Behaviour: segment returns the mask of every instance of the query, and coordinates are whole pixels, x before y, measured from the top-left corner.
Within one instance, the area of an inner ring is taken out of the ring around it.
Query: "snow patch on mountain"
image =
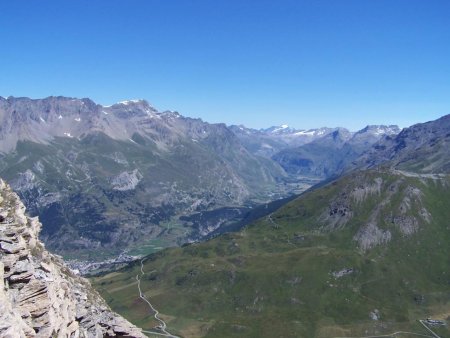
[[[271,129],[271,133],[276,133],[289,128],[290,127],[286,124],[284,124],[278,127],[273,127],[269,129]]]
[[[118,104],[127,105],[134,103],[138,103],[144,101],[143,99],[133,99],[131,100],[127,100],[118,102]]]

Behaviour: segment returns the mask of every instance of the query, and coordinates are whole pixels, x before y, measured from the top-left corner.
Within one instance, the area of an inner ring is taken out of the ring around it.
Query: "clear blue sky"
[[[404,126],[433,119],[450,112],[450,0],[307,0],[141,0],[61,0],[55,1],[15,0],[2,2],[0,10],[0,96],[26,96],[37,98],[53,95],[88,97],[103,104],[134,98],[145,98],[157,108],[175,110],[187,116],[200,117],[207,121],[240,124],[258,128],[285,123],[295,127],[344,126],[354,130],[370,123],[398,124]]]

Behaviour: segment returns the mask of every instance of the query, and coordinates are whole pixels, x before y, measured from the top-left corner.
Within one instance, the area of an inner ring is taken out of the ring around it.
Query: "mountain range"
[[[41,238],[51,249],[70,257],[101,259],[134,248],[141,258],[112,273],[100,273],[91,280],[103,298],[57,256],[50,254],[37,237],[41,224],[24,214],[24,206],[4,182],[0,181],[0,245],[1,299],[0,332],[13,334],[16,329],[23,335],[73,334],[140,337],[145,333],[184,337],[342,337],[420,335],[448,336],[450,247],[449,215],[450,183],[450,115],[401,130],[395,126],[369,126],[355,133],[343,128],[299,130],[283,126],[259,130],[221,124],[211,124],[172,112],[159,112],[143,100],[126,101],[110,106],[101,106],[88,99],[53,97],[39,100],[0,97],[0,176],[5,177],[23,200],[32,215],[39,215],[43,223]],[[179,247],[163,249],[178,243]]]
[[[450,115],[446,115],[437,120],[414,125],[401,131],[397,136],[387,135],[382,138],[377,144],[360,158],[355,165],[358,167],[370,167],[389,162],[397,168],[403,170],[408,170],[423,173],[448,173],[450,169],[450,150],[449,146],[450,138]]]
[[[43,100],[20,98],[0,99],[0,145],[3,152],[0,164],[0,173],[20,195],[32,215],[39,215],[44,225],[42,237],[49,247],[59,252],[102,247],[126,247],[128,243],[158,236],[165,231],[174,215],[182,215],[229,206],[242,206],[265,195],[267,190],[272,191],[277,181],[285,175],[276,163],[250,154],[240,143],[236,136],[223,124],[209,124],[197,119],[185,118],[174,112],[158,112],[145,101],[125,101],[106,108],[87,99],[51,97]],[[181,226],[170,228],[174,238],[188,237],[185,233],[197,231]]]
[[[304,191],[314,183],[342,172],[352,160],[385,135],[392,135],[399,131],[396,127],[368,127],[356,133],[340,128],[322,128],[315,130],[297,130],[284,126],[258,130],[222,124],[210,124],[198,119],[188,118],[171,111],[159,112],[144,100],[125,101],[109,106],[98,105],[91,100],[62,97],[50,97],[43,99],[0,97],[0,176],[7,180],[22,199],[31,215],[38,215],[43,224],[41,237],[50,249],[68,257],[90,256],[99,259],[98,251],[107,256],[119,253],[130,248],[140,248],[147,242],[149,250],[198,240],[213,233],[241,224],[255,206]]]
[[[397,135],[401,130],[396,126],[387,126],[371,125],[357,132],[353,133],[343,128],[338,128],[308,143],[298,147],[285,149],[272,156],[272,158],[284,168],[287,173],[291,174],[315,177],[319,177],[324,179],[340,175],[351,167],[352,162],[371,149],[372,146],[385,137],[391,137]]]

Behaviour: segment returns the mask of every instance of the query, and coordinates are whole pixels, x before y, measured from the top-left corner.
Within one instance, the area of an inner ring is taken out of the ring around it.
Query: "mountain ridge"
[[[393,166],[401,169],[425,173],[448,172],[450,167],[450,152],[447,147],[450,143],[450,114],[442,117],[436,120],[423,123],[419,123],[404,129],[397,135],[384,137],[356,162],[356,166],[365,167],[369,168],[384,163],[389,163]],[[422,161],[425,156],[428,161]]]

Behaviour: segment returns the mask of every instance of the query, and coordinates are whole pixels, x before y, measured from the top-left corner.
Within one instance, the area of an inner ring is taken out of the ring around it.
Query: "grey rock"
[[[369,223],[359,229],[358,233],[354,236],[354,240],[358,242],[358,246],[362,251],[366,251],[378,245],[387,243],[391,240],[392,236],[390,230],[383,230],[378,227],[375,223]]]
[[[334,278],[340,278],[347,275],[351,274],[355,271],[354,270],[353,268],[345,268],[338,271],[335,271],[331,273]]]
[[[450,114],[433,121],[414,125],[408,128],[403,129],[398,135],[387,135],[373,145],[370,150],[361,156],[355,163],[355,167],[364,168],[370,168],[384,163],[394,168],[419,173],[448,173],[450,166]]]
[[[112,184],[114,190],[124,191],[131,190],[135,189],[135,188],[143,176],[142,175],[136,168],[134,171],[130,172],[123,172],[111,180],[111,186]]]
[[[97,337],[110,336],[145,337],[141,330],[110,310],[103,299],[92,288],[86,279],[73,275],[61,259],[47,252],[38,238],[41,225],[37,219],[28,218],[25,214],[25,208],[15,193],[0,179],[0,208],[9,208],[9,213],[13,220],[10,224],[0,223],[0,238],[12,238],[10,234],[14,233],[14,243],[0,242],[0,337],[50,337],[56,335],[60,337]]]

